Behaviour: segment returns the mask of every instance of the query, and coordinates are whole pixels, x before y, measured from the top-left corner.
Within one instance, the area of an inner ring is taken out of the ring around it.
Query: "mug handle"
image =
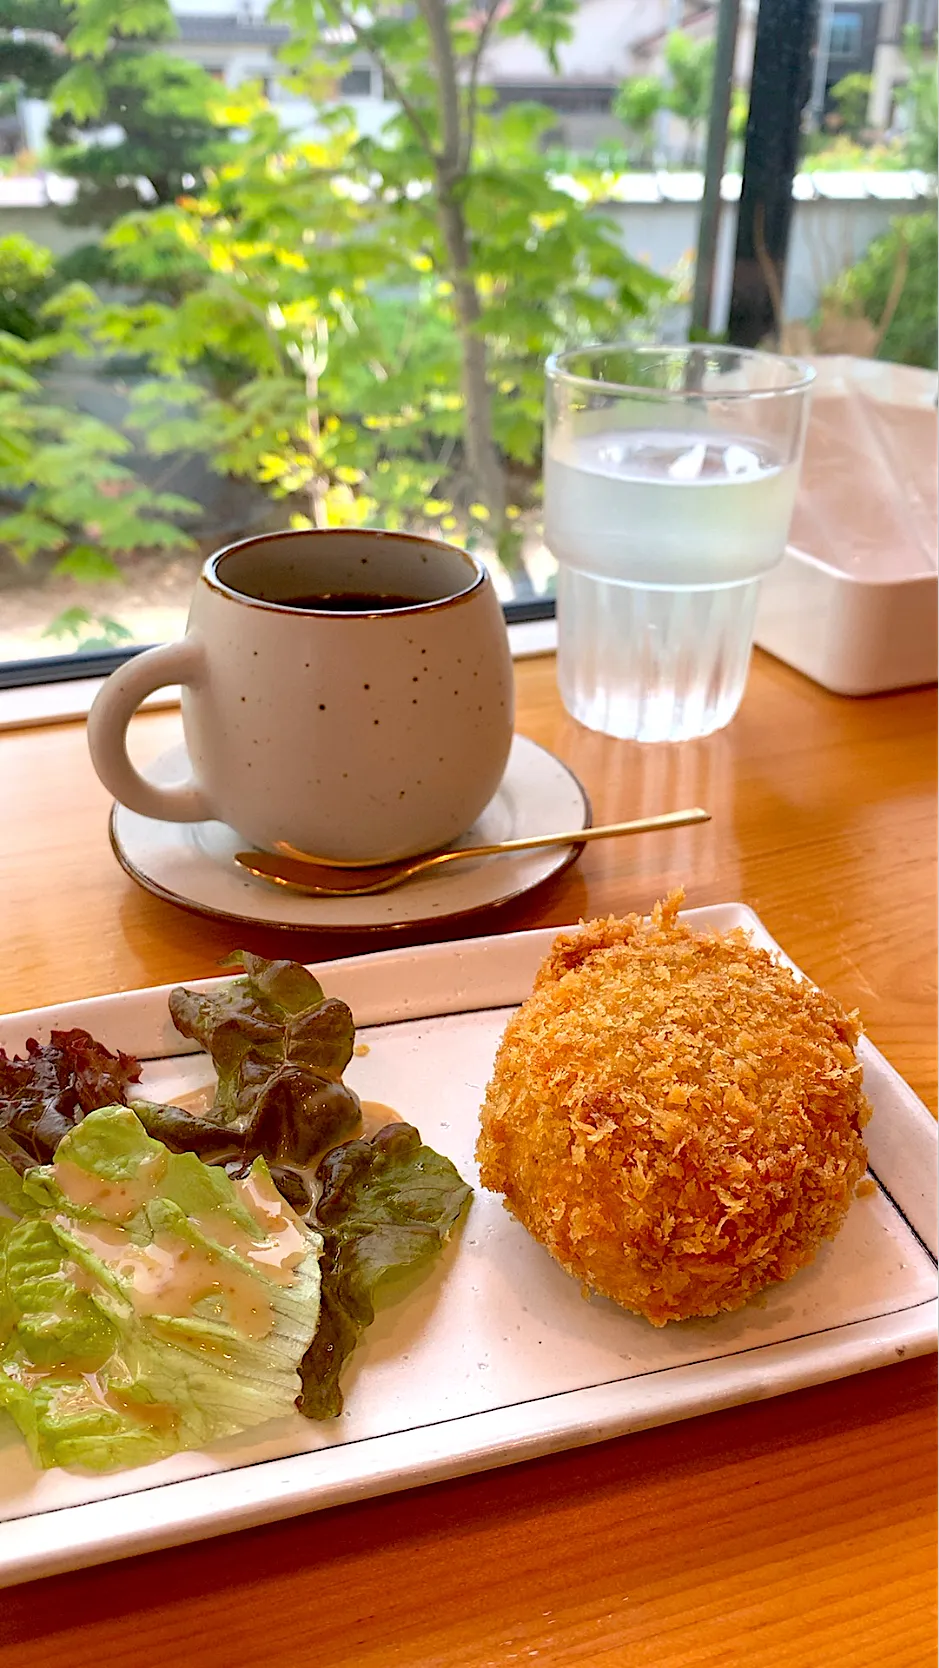
[[[175,683],[197,687],[205,672],[205,658],[201,640],[190,634],[178,641],[151,648],[133,657],[109,676],[92,704],[87,723],[88,743],[94,769],[105,787],[123,806],[146,817],[175,822],[210,820],[216,815],[204,792],[193,780],[177,786],[161,787],[142,777],[128,756],[126,740],[128,724],[143,700],[156,690]]]

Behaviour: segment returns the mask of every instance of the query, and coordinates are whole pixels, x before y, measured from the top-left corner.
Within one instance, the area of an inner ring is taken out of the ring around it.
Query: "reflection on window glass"
[[[343,94],[350,97],[359,96],[367,97],[371,95],[373,77],[370,67],[354,68],[346,73],[341,79],[340,86]]]
[[[855,58],[860,52],[862,36],[862,21],[859,13],[840,11],[833,15],[830,26],[829,53],[832,58]]]
[[[466,545],[485,556],[506,603],[549,597],[555,572],[540,526],[543,364],[551,350],[587,341],[681,339],[686,335],[701,189],[686,182],[703,165],[714,68],[716,7],[667,7],[473,0],[346,11],[312,0],[205,7],[204,0],[148,0],[145,17],[119,0],[60,0],[35,28],[35,0],[7,0],[0,29],[6,74],[0,118],[0,662],[155,641],[181,630],[194,577],[207,552],[248,533],[285,526],[370,525],[417,530]],[[841,116],[806,139],[812,156],[848,145],[858,167],[923,167],[929,143],[929,52],[899,37],[891,60],[832,106]],[[795,317],[814,317],[849,254],[860,257],[870,236],[893,237],[889,201],[845,233],[852,210],[839,201],[839,231],[815,216],[819,244],[840,251],[840,267],[801,252]],[[905,298],[885,338],[892,351],[920,352],[929,255],[919,230]],[[743,3],[727,157],[730,174],[741,166],[756,7]],[[875,249],[844,305],[863,313],[880,307],[891,261]],[[726,239],[712,327],[724,329],[732,239]],[[830,57],[836,58],[860,13],[835,12]]]

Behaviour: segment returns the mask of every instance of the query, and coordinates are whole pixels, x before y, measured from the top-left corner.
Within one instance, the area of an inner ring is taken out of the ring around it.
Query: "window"
[[[613,334],[677,341],[687,335],[701,188],[685,177],[704,162],[716,8],[694,8],[689,31],[650,34],[646,7],[579,7],[555,75],[526,27],[532,8],[501,0],[484,39],[451,29],[463,86],[485,90],[471,125],[461,106],[462,141],[473,140],[473,166],[452,191],[480,277],[468,308],[447,250],[426,139],[436,130],[439,81],[412,49],[421,20],[407,0],[384,6],[373,37],[365,7],[338,31],[320,0],[279,0],[275,21],[263,3],[184,13],[166,48],[121,37],[122,0],[97,0],[115,43],[95,69],[101,107],[50,117],[46,94],[70,68],[67,40],[75,0],[63,0],[61,36],[25,37],[31,0],[10,0],[0,34],[6,65],[28,96],[0,116],[0,145],[14,148],[0,174],[0,664],[38,678],[91,667],[182,630],[192,586],[206,553],[253,532],[291,524],[373,524],[420,529],[470,545],[490,561],[507,608],[550,612],[554,565],[540,533],[540,418],[543,360],[553,348]],[[786,298],[809,321],[835,271],[808,253]],[[832,20],[831,61],[856,52],[867,12],[837,9]],[[736,89],[726,167],[740,171],[747,89]],[[730,266],[718,270],[708,328],[725,328]],[[845,198],[827,236],[818,206],[816,246],[844,250]],[[269,105],[244,103],[240,87],[258,76]],[[463,374],[484,341],[487,381]],[[234,93],[227,108],[217,98],[223,67]],[[824,168],[824,131],[805,165]],[[401,86],[405,114],[385,126]]]
[[[860,13],[842,11],[834,13],[831,19],[829,42],[829,59],[854,59],[860,56],[862,41],[862,19]]]
[[[497,90],[497,103],[502,106],[513,103],[535,103],[560,113],[608,113],[618,90],[618,83],[580,83],[572,85],[556,82],[511,85]]]
[[[355,67],[343,75],[340,83],[341,91],[346,97],[365,97],[373,95],[373,70],[368,66]]]

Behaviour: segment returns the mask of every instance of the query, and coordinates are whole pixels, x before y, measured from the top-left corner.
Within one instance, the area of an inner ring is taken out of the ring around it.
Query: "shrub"
[[[937,216],[935,210],[895,219],[886,233],[875,239],[860,260],[843,274],[828,289],[822,301],[868,319],[875,327],[880,325],[889,309],[891,314],[878,347],[877,358],[933,369],[937,368],[937,288],[939,268],[937,261]]]

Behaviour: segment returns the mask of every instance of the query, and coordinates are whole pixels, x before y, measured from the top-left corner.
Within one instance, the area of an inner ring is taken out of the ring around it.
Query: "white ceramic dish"
[[[0,1436],[0,1580],[8,1583],[165,1546],[563,1449],[846,1375],[931,1349],[935,1342],[936,1125],[924,1106],[872,1046],[862,1044],[867,1088],[875,1110],[867,1132],[876,1192],[854,1204],[844,1230],[809,1269],[739,1313],[656,1330],[601,1298],[584,1301],[578,1288],[504,1211],[498,1198],[477,1190],[466,1219],[433,1272],[404,1302],[381,1312],[346,1371],[346,1411],[338,1422],[320,1425],[295,1417],[207,1450],[101,1479],[59,1471],[36,1473],[12,1424]],[[325,988],[349,1000],[370,1053],[354,1060],[347,1076],[362,1093],[393,1105],[472,1180],[478,1107],[508,1012],[525,994],[556,929],[369,955],[317,968]],[[34,1011],[0,1020],[0,1045],[16,1049],[57,1025],[85,1025],[106,1043],[148,1059],[143,1092],[169,1097],[208,1079],[205,1057],[188,1051],[168,1020],[165,987]],[[697,926],[746,927],[760,945],[776,948],[751,910],[732,904],[688,912]]]
[[[570,846],[442,867],[391,892],[372,897],[321,899],[292,894],[248,875],[234,863],[234,853],[249,843],[222,822],[174,823],[143,817],[116,803],[111,813],[111,844],[122,866],[140,885],[164,899],[214,917],[304,930],[353,931],[386,930],[470,914],[511,900],[561,872],[579,853]],[[526,738],[515,736],[502,785],[482,815],[455,845],[484,844],[541,833],[564,832],[590,826],[591,814],[588,798],[576,777],[555,756]],[[184,779],[189,769],[183,747],[164,753],[147,772],[160,785]]]

